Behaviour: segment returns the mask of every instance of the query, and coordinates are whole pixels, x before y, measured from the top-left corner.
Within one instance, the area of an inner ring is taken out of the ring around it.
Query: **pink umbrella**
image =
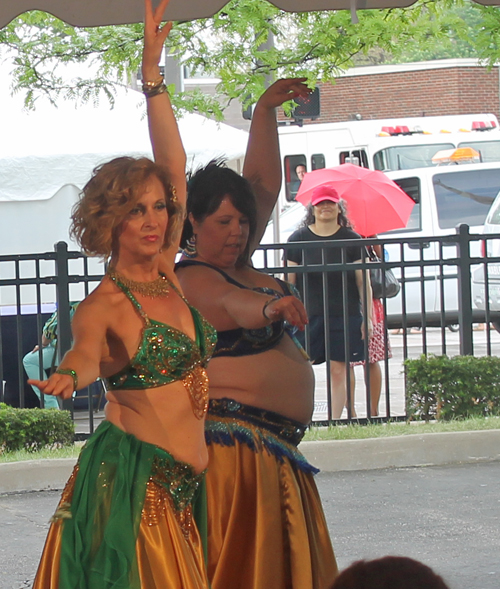
[[[333,168],[319,169],[306,174],[297,193],[296,200],[300,202],[305,206],[309,204],[313,190],[318,186],[328,183],[332,183],[342,199],[346,202],[348,218],[356,232],[365,237],[370,236],[390,230],[405,227],[415,203],[402,189],[382,172],[371,170],[351,164],[343,164]]]

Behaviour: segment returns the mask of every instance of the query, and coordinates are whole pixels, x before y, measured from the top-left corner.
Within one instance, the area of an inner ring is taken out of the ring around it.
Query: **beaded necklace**
[[[149,298],[160,298],[169,296],[170,286],[171,286],[166,276],[161,274],[159,277],[152,281],[148,282],[140,282],[129,279],[118,273],[113,267],[109,266],[107,270],[107,274],[115,283],[118,281],[131,291]]]

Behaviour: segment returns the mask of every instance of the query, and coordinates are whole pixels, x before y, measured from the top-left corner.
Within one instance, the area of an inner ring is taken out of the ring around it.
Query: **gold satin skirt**
[[[77,479],[83,469],[81,460],[77,465],[64,490],[48,534],[33,589],[83,589],[101,589],[105,587],[139,587],[143,589],[209,589],[202,540],[192,514],[191,505],[178,500],[174,501],[169,493],[169,484],[173,486],[172,469],[185,469],[190,466],[170,460],[170,468],[153,457],[150,475],[140,485],[144,490],[139,507],[136,537],[129,543],[132,553],[131,558],[114,563],[105,555],[103,559],[105,571],[90,578],[85,570],[76,582],[71,576],[74,568],[96,568],[94,562],[89,562],[79,556],[84,553],[85,545],[92,544],[92,552],[96,553],[102,540],[97,539],[98,532],[91,531],[91,538],[77,534],[76,548],[71,555],[71,564],[68,568],[65,553],[64,527],[75,517],[75,510],[79,506],[73,506],[78,492]],[[132,563],[135,570],[134,581],[128,584],[127,573],[122,571],[122,580],[115,585],[109,581],[109,577],[115,577],[118,569],[124,569],[123,562]],[[121,519],[130,519],[130,513],[126,509],[119,514]],[[112,487],[113,481],[110,476],[101,487]],[[104,510],[109,499],[104,493]],[[61,562],[71,571],[65,574]],[[119,433],[118,437],[126,436],[130,438],[130,434]],[[125,495],[136,492],[125,489]],[[114,538],[113,549],[118,544]],[[95,495],[89,495],[91,503]],[[117,430],[113,425],[107,428]],[[140,447],[141,443],[137,441],[136,445]],[[186,476],[182,482],[186,485]]]
[[[136,547],[136,552],[142,589],[149,589],[207,589],[209,586],[206,573],[202,546],[196,526],[192,529],[188,541],[184,536],[171,509],[167,508],[157,523],[151,526],[148,515],[141,519]],[[59,586],[59,565],[63,520],[58,520],[51,525],[45,545],[33,589],[67,589]],[[92,587],[88,589],[101,589],[97,586]]]
[[[208,571],[212,589],[329,589],[338,573],[336,562],[318,492],[313,477],[314,469],[305,460],[295,446],[269,430],[269,416],[275,421],[277,415],[266,411],[264,421],[253,415],[248,422],[243,411],[249,407],[238,403],[238,410],[230,414],[219,411],[214,415],[214,403],[211,402],[212,411],[208,418],[206,436],[209,443],[209,467],[206,480],[208,508]]]

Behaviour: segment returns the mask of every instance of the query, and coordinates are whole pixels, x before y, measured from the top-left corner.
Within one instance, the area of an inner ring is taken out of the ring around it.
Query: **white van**
[[[500,238],[493,237],[481,243],[481,254],[487,261],[495,257],[497,261],[488,262],[488,283],[487,287],[489,302],[489,310],[497,312],[500,311],[500,263],[497,258],[500,258]],[[485,269],[484,265],[480,265],[473,273],[472,294],[474,307],[484,310],[486,307],[486,292]],[[488,212],[482,231],[483,235],[487,238],[494,235],[500,235],[500,191]],[[500,322],[497,322],[496,328],[500,330]]]
[[[416,202],[406,228],[386,233],[380,236],[401,239],[412,237],[433,238],[455,234],[458,226],[465,223],[470,226],[470,233],[481,233],[484,222],[493,201],[500,190],[500,163],[480,163],[388,172],[388,176],[400,186]],[[438,240],[423,241],[421,248],[411,243],[404,244],[402,255],[405,262],[422,259],[427,260],[440,260],[457,256],[456,245],[443,243],[441,251]],[[439,266],[429,265],[424,271],[426,321],[439,323],[439,312],[441,308],[441,283],[439,276],[441,271]],[[420,282],[421,267],[405,268],[407,314],[420,314],[422,309]],[[458,311],[456,278],[444,280],[444,305],[447,312]],[[387,258],[391,261],[401,261],[401,247],[398,242],[386,245]],[[389,315],[400,315],[402,311],[402,297],[387,300]],[[481,255],[479,241],[471,241],[470,254],[474,257]],[[457,267],[442,265],[443,276],[457,275]]]

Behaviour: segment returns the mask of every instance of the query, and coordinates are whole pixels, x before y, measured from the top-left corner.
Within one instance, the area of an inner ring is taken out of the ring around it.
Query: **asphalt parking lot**
[[[500,461],[486,463],[432,467],[325,473],[318,474],[317,480],[339,565],[342,569],[353,561],[362,558],[373,558],[389,554],[406,555],[423,561],[442,575],[452,589],[498,589],[500,585]],[[31,587],[49,523],[59,497],[59,491],[0,495],[0,589],[22,589]]]

